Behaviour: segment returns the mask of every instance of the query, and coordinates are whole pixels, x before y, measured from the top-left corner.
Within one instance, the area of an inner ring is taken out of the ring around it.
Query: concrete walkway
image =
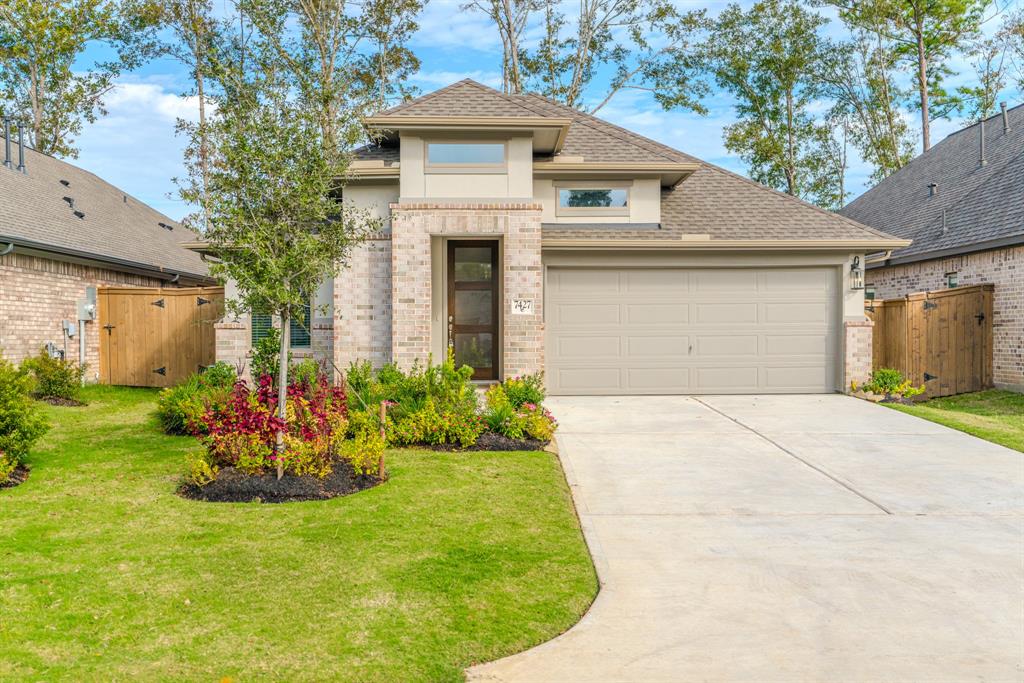
[[[1024,681],[1024,455],[889,409],[843,396],[562,398],[549,401],[560,422],[560,452],[603,587],[588,615],[566,634],[530,651],[469,670],[471,681],[589,682],[728,681]]]

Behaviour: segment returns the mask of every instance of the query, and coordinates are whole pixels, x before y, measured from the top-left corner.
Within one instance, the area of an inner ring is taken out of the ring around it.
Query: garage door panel
[[[580,269],[568,269],[559,271],[553,281],[555,288],[559,291],[570,294],[579,293],[590,296],[602,294],[615,294],[619,292],[619,273],[613,270],[608,271]],[[549,279],[549,285],[553,280]]]
[[[758,289],[758,272],[751,270],[735,270],[731,269],[715,270],[694,271],[695,289],[696,293],[733,294],[740,292],[755,293]]]
[[[625,287],[624,291],[629,294],[635,294],[639,293],[657,296],[663,296],[667,293],[680,294],[688,292],[690,283],[690,274],[686,271],[674,269],[625,270]]]
[[[812,356],[824,358],[828,355],[827,335],[824,331],[819,334],[765,334],[764,339],[765,343],[764,352],[766,356]]]
[[[620,336],[587,336],[562,336],[558,338],[556,351],[559,358],[572,359],[619,358],[621,354]]]
[[[689,322],[689,306],[685,304],[661,303],[629,304],[623,304],[626,310],[625,319],[628,324],[680,324]]]
[[[696,384],[695,388],[707,391],[740,390],[756,391],[758,386],[758,374],[759,368],[755,366],[696,367]]]
[[[766,388],[777,390],[784,389],[792,390],[815,391],[817,387],[822,386],[827,380],[823,366],[784,367],[767,367],[763,368],[765,383]]]
[[[787,393],[831,391],[835,382],[839,298],[836,291],[837,271],[829,268],[783,269],[666,269],[611,268],[569,269],[549,268],[546,294],[548,379],[551,394]],[[587,284],[598,282],[615,284],[598,291]]]
[[[822,295],[828,294],[833,288],[834,274],[825,269],[780,269],[763,271],[765,292],[782,294],[791,293],[804,295],[808,292],[818,291]]]
[[[684,367],[660,367],[656,368],[627,368],[627,386],[635,392],[662,391],[666,384],[677,387],[679,391],[684,391],[690,388],[689,376],[690,370]]]
[[[697,335],[694,351],[699,358],[749,356],[754,357],[758,356],[759,340],[758,335]]]
[[[754,303],[720,303],[701,303],[695,304],[696,310],[696,322],[702,324],[749,324],[758,322],[758,305]]]
[[[618,324],[621,320],[619,304],[594,304],[576,303],[574,304],[560,304],[555,307],[556,315],[556,323],[567,325],[588,326]]]
[[[688,355],[689,340],[688,336],[628,336],[627,341],[628,354],[631,358],[642,357],[650,357],[673,358],[684,357]]]
[[[617,368],[586,367],[582,368],[562,368],[555,373],[559,386],[570,387],[583,391],[589,390],[594,391],[608,390],[619,391],[625,389],[621,382],[621,370]]]
[[[830,307],[825,301],[820,302],[804,302],[770,303],[763,304],[763,321],[768,324],[788,324],[819,323],[824,327],[828,325]]]

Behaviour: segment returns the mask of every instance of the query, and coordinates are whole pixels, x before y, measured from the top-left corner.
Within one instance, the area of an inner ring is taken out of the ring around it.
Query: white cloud
[[[173,122],[180,118],[193,121],[198,119],[198,97],[183,97],[173,92],[169,92],[164,85],[152,82],[139,83],[125,82],[119,84],[104,100],[112,115],[115,110],[122,116],[151,115]]]
[[[185,140],[175,135],[175,123],[178,117],[193,120],[197,117],[197,98],[183,98],[166,86],[167,79],[147,79],[147,82],[121,81],[106,99],[108,115],[85,127],[77,142],[81,151],[78,159],[71,162],[94,173],[135,197],[178,220],[191,210],[182,201],[167,197],[176,193],[173,177],[184,177],[185,171],[182,161]]]
[[[418,21],[420,28],[411,41],[414,48],[437,49],[446,51],[459,50],[467,50],[500,55],[501,51],[501,44],[495,25],[481,12],[460,9],[463,0],[433,0],[428,2]]]

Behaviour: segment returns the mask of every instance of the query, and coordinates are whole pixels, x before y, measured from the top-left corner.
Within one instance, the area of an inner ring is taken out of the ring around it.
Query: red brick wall
[[[868,270],[865,278],[867,285],[874,285],[877,298],[896,298],[915,292],[946,289],[946,273],[957,272],[960,285],[994,283],[993,360],[994,380],[997,386],[1024,391],[1024,245],[972,254]]]
[[[16,363],[37,353],[46,342],[53,342],[63,349],[65,340],[60,321],[65,319],[77,322],[77,302],[84,298],[86,286],[160,286],[161,280],[125,273],[16,253],[0,257],[0,348],[4,357]],[[98,379],[99,338],[96,321],[86,325],[86,345],[87,379],[91,381]],[[67,358],[78,361],[79,340],[77,336],[67,340]]]

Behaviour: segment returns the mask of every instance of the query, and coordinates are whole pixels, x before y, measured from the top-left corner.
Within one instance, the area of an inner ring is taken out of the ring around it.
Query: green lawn
[[[929,400],[909,406],[894,404],[882,404],[887,406],[973,435],[1004,446],[1024,452],[1024,395],[1007,391],[989,390],[979,392]]]
[[[217,680],[460,681],[464,667],[520,651],[557,635],[579,620],[596,594],[596,580],[557,460],[548,453],[448,453],[397,451],[388,453],[391,481],[377,488],[329,501],[277,505],[200,503],[173,494],[193,439],[160,435],[152,413],[154,391],[91,386],[86,408],[46,408],[55,427],[33,454],[31,478],[19,488],[0,490],[0,680]]]

